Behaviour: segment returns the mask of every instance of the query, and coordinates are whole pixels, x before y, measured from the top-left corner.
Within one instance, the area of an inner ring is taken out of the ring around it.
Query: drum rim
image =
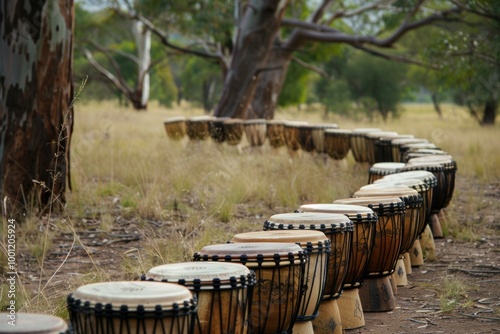
[[[335,199],[334,203],[343,204],[350,204],[348,203],[341,203],[344,201],[350,201],[366,203],[366,206],[372,209],[377,215],[380,219],[382,213],[386,213],[386,212],[399,214],[404,212],[405,208],[405,204],[403,200],[398,197],[392,196],[366,196],[362,197],[355,197],[339,199]],[[360,205],[359,203],[355,205]]]
[[[8,332],[4,333],[35,334],[44,334],[48,332],[57,332],[62,333],[67,331],[68,327],[67,323],[61,318],[57,316],[47,314],[24,312],[16,312],[16,326],[8,329]],[[9,314],[6,312],[0,312],[0,317],[5,317],[3,316]],[[27,324],[23,322],[25,319],[29,319]],[[0,328],[4,334],[3,330],[8,328]]]
[[[289,223],[294,224],[293,219],[286,217],[296,217],[298,221],[301,221],[303,225],[308,225],[309,222],[317,222],[313,225],[324,224],[333,224],[331,225],[339,224],[348,223],[349,219],[342,214],[331,213],[325,212],[304,211],[304,212],[283,213],[275,214],[269,217],[266,221],[271,221],[278,220],[282,222],[285,221],[292,221]],[[308,222],[304,222],[305,219]]]
[[[231,241],[232,243],[253,242],[268,242],[269,239],[272,242],[282,242],[299,244],[302,248],[302,244],[313,243],[317,244],[322,243],[326,240],[330,240],[321,230],[315,229],[304,229],[300,231],[292,229],[293,230],[279,230],[277,229],[272,231],[292,232],[292,234],[284,235],[286,234],[276,235],[267,231],[257,231],[237,234],[233,237]],[[250,240],[247,239],[243,241],[234,241],[239,235],[240,239],[243,234],[248,236],[253,235],[255,236]]]

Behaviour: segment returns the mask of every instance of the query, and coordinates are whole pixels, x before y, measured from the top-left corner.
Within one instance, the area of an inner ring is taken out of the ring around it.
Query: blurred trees
[[[498,36],[498,6],[491,0],[468,2],[456,0],[439,1],[427,0],[376,0],[369,2],[358,0],[333,1],[329,0],[307,1],[283,0],[186,0],[181,2],[172,0],[83,0],[79,2],[101,4],[95,18],[110,10],[119,15],[121,21],[141,22],[153,37],[152,50],[161,45],[166,47],[158,57],[168,60],[158,63],[166,68],[160,72],[166,75],[169,68],[172,81],[156,87],[154,95],[176,86],[178,96],[202,105],[207,112],[215,107],[214,115],[244,118],[274,118],[275,107],[314,101],[320,101],[328,105],[324,109],[357,107],[361,110],[377,111],[385,118],[398,112],[397,103],[405,96],[408,89],[428,91],[437,111],[443,94],[452,91],[461,92],[459,96],[470,95],[470,90],[478,92],[479,86],[465,88],[470,81],[464,78],[474,72],[479,81],[482,73],[497,73],[498,57],[490,52],[500,43],[483,43]],[[496,109],[497,92],[488,97],[459,101],[480,119],[484,110]],[[118,49],[113,57],[124,70],[131,65],[130,60],[123,59],[125,45],[115,39],[111,45]],[[123,35],[127,30],[116,31],[114,24],[106,24],[105,29],[116,37]],[[457,41],[468,38],[469,43],[456,51]],[[471,52],[471,40],[481,43]],[[102,51],[98,56],[112,64]],[[418,64],[410,68],[397,63]],[[493,76],[485,79],[492,82],[499,81]],[[454,43],[452,48],[446,45],[445,40]],[[175,96],[175,89],[166,95]],[[349,53],[349,59],[340,59]],[[138,51],[136,46],[129,53]]]

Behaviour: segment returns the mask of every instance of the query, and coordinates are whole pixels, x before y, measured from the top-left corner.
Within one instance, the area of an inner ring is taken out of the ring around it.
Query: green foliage
[[[278,105],[282,107],[292,105],[297,105],[305,102],[307,98],[309,91],[309,87],[308,82],[311,76],[311,72],[299,65],[292,61],[288,69],[286,78],[283,87],[282,92],[279,97],[278,101]]]
[[[169,65],[167,64],[165,65],[158,66],[152,71],[151,78],[151,94],[150,98],[158,101],[162,105],[169,107],[176,101],[178,92],[177,87],[175,84],[173,75]]]
[[[218,64],[212,61],[197,57],[190,57],[187,61],[180,74],[180,78],[182,83],[182,91],[184,99],[193,102],[198,105],[203,105],[206,111],[210,110],[212,106],[216,103],[216,100],[219,96],[222,89],[222,79],[221,70]]]

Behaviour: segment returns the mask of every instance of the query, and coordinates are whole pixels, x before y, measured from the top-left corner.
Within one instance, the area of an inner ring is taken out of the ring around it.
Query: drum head
[[[324,130],[324,134],[326,135],[331,134],[336,135],[334,134],[346,135],[350,135],[352,134],[352,130],[348,129],[347,129],[328,128]]]
[[[370,168],[370,171],[376,171],[374,172],[381,171],[379,172],[390,171],[396,171],[396,170],[405,166],[405,163],[395,162],[380,162],[382,163],[377,163],[373,164]]]
[[[345,215],[339,214],[320,212],[301,212],[297,213],[284,213],[271,216],[268,220],[269,223],[292,225],[296,227],[303,226],[309,229],[317,229],[322,231],[328,229],[341,229],[351,224],[350,220]]]
[[[215,278],[219,279],[222,281],[227,281],[234,277],[247,276],[251,271],[244,265],[237,263],[213,262],[197,262],[187,262],[167,264],[151,268],[146,275],[146,280],[177,282],[183,280],[191,282],[195,280],[200,280],[201,283],[212,283]]]
[[[371,184],[363,186],[359,190],[354,193],[353,197],[378,196],[409,196],[413,195],[417,196],[418,192],[414,189],[413,189],[406,185],[400,184],[402,185],[396,185],[381,183],[376,184]]]
[[[169,124],[167,123],[171,123],[184,122],[186,119],[186,117],[182,116],[177,116],[175,117],[171,117],[164,120],[164,123]]]
[[[303,244],[309,242],[315,244],[319,243],[323,243],[325,240],[329,240],[323,232],[311,230],[271,230],[269,231],[261,231],[244,233],[238,234],[233,237],[231,241],[235,243],[248,242],[275,242],[296,243]]]
[[[397,132],[385,131],[374,131],[372,132],[368,132],[364,135],[368,138],[372,138],[389,137],[394,137],[398,136],[398,134]]]
[[[79,287],[72,295],[73,299],[78,299],[84,302],[90,302],[92,306],[97,303],[106,304],[111,304],[118,309],[122,305],[126,305],[130,308],[135,308],[141,304],[147,309],[154,309],[155,306],[160,305],[166,308],[170,308],[173,304],[177,304],[181,305],[185,302],[189,301],[193,298],[191,293],[187,288],[177,284],[158,282],[132,281],[119,281],[117,282],[107,282],[95,283]]]
[[[356,128],[352,130],[353,135],[354,134],[362,134],[372,132],[378,132],[383,131],[379,128]]]
[[[276,254],[285,257],[290,253],[294,253],[297,254],[302,252],[302,248],[298,245],[294,243],[284,243],[268,242],[264,243],[260,242],[248,242],[244,243],[233,243],[209,245],[202,248],[197,254],[201,256],[216,256],[223,258],[226,256],[232,257],[236,260],[240,258],[243,254],[249,258],[257,258],[257,256],[262,256],[266,258],[270,257],[271,258]]]
[[[389,196],[362,196],[364,197],[347,198],[334,200],[334,204],[349,204],[365,206],[369,206],[373,210],[377,209],[377,212],[379,207],[385,207],[389,208],[393,206],[402,210],[404,210],[404,203],[399,197]]]
[[[425,182],[420,179],[414,178],[395,178],[391,179],[387,178],[380,178],[382,179],[375,180],[373,184],[385,184],[393,186],[401,185],[405,185],[411,188],[415,188],[417,187],[426,189],[428,186]]]
[[[453,163],[453,161],[452,156],[448,155],[427,155],[425,156],[413,158],[408,161],[407,165],[412,165],[416,163],[429,163],[448,164]]]
[[[319,203],[315,204],[309,204],[301,205],[299,209],[306,212],[318,212],[338,214],[346,215],[357,214],[373,214],[374,212],[369,208],[364,206],[354,205],[350,205],[327,203]]]
[[[0,313],[0,317],[3,321],[0,321],[0,333],[6,333],[4,334],[14,333],[37,334],[53,334],[65,332],[67,329],[67,325],[65,321],[58,317],[44,314],[24,313],[18,312],[16,315],[16,319],[15,326],[12,326],[7,323],[8,313]]]

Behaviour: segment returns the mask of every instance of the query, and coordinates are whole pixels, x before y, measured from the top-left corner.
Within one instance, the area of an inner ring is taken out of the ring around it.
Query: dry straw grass
[[[74,136],[72,140],[72,192],[68,193],[68,204],[62,215],[44,217],[29,216],[21,225],[18,234],[18,256],[23,265],[17,297],[20,310],[56,314],[67,318],[64,303],[65,296],[79,285],[111,279],[135,279],[157,264],[190,260],[193,253],[205,245],[226,242],[236,233],[261,229],[265,219],[274,213],[289,212],[306,202],[331,202],[337,198],[347,197],[367,182],[367,167],[356,165],[351,154],[341,162],[303,152],[291,157],[285,147],[276,150],[266,145],[256,150],[250,150],[244,138],[239,147],[215,144],[211,141],[192,143],[186,138],[180,141],[168,140],[162,123],[167,117],[201,115],[202,111],[185,106],[168,110],[153,106],[146,113],[137,113],[110,104],[81,103],[76,107]],[[320,111],[293,110],[279,111],[276,118],[317,122],[335,122],[342,128],[375,127],[426,138],[451,154],[457,161],[461,176],[479,183],[499,183],[500,172],[500,127],[480,128],[460,108],[444,105],[444,118],[440,120],[429,105],[408,105],[402,117],[383,124],[380,120],[352,120],[333,115],[324,120]],[[109,232],[125,220],[128,232],[140,234],[142,241],[138,244],[117,248],[115,261],[119,266],[111,268],[100,264],[103,258],[74,231],[82,230],[82,219],[97,221],[99,233]],[[484,205],[472,189],[460,187],[455,191],[470,191],[464,197],[468,201],[451,204],[444,232],[456,238],[474,239],[477,223],[474,219],[477,208]],[[70,266],[68,257],[62,257],[56,267],[45,265],[45,257],[60,246],[53,239],[63,233],[71,234],[73,241],[66,245],[66,250],[83,249],[84,256],[79,256],[80,264]],[[2,240],[0,256],[0,272],[6,272],[5,245]],[[1,284],[0,310],[5,309],[6,284]],[[453,205],[459,205],[466,216],[459,220],[453,213]]]

